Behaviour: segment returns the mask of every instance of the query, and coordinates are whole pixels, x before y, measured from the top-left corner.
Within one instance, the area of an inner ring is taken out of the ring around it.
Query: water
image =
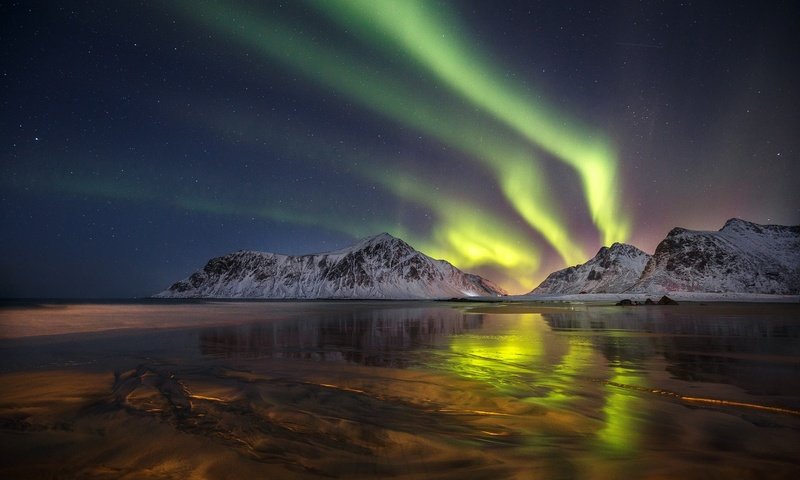
[[[567,306],[418,302],[245,302],[144,302],[115,304],[6,305],[0,308],[0,478],[385,478],[799,478],[800,461],[800,307],[793,305],[690,305],[651,307]]]

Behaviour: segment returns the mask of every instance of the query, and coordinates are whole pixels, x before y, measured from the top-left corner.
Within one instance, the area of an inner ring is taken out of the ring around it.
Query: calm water
[[[137,304],[6,305],[0,308],[0,477],[5,478],[509,478],[800,478],[800,306],[716,305],[645,307],[563,306],[397,302],[375,303],[201,303],[146,302]]]

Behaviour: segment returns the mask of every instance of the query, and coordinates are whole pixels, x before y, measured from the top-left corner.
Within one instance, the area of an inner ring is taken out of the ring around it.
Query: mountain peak
[[[687,233],[692,231],[682,227],[674,227],[668,232],[667,237],[673,237],[681,235]]]
[[[637,281],[651,256],[635,247],[624,243],[615,243],[608,247],[601,247],[595,257],[582,264],[551,273],[531,294],[538,295],[589,293],[618,293],[627,289]]]
[[[398,238],[391,235],[390,233],[383,232],[376,235],[365,237],[356,244],[359,245],[390,244],[401,243],[405,244],[405,242]]]
[[[616,254],[637,255],[644,254],[646,253],[635,246],[627,243],[614,242],[608,249],[611,252]]]
[[[359,240],[355,244],[333,251],[325,253],[332,255],[343,255],[359,251],[366,250],[373,252],[377,250],[392,250],[399,254],[406,254],[412,252],[416,252],[413,248],[400,238],[395,237],[388,233],[384,232],[379,234],[365,237]]]
[[[721,231],[729,230],[733,229],[746,230],[759,230],[760,225],[744,220],[737,218],[730,218],[724,225],[720,230]]]

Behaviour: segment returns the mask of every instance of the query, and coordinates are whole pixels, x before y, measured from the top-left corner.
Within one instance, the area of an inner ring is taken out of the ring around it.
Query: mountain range
[[[462,272],[446,261],[433,259],[417,251],[400,239],[384,233],[363,240],[350,247],[327,253],[295,256],[249,251],[240,251],[209,260],[204,267],[155,296],[162,298],[269,298],[292,299],[433,299],[507,295],[504,290],[492,282],[479,276]],[[612,293],[641,293],[657,295],[675,292],[738,293],[800,295],[800,226],[761,225],[733,218],[718,231],[695,231],[675,227],[650,255],[631,245],[617,243],[600,249],[596,255],[585,263],[551,273],[529,296]]]
[[[730,220],[718,231],[696,231],[675,227],[658,245],[652,257],[631,245],[615,244],[609,248],[603,247],[595,257],[583,264],[554,272],[528,295],[549,295],[583,293],[644,293],[654,295],[677,292],[780,294],[797,295],[800,291],[800,226],[761,225],[734,218]]]
[[[464,273],[446,261],[433,259],[415,250],[403,241],[388,234],[384,233],[363,240],[355,245],[341,250],[325,253],[297,256],[248,251],[240,251],[212,259],[201,269],[155,296],[161,298],[270,298],[293,299],[427,299],[481,296],[498,296],[507,294],[503,289],[480,276]]]

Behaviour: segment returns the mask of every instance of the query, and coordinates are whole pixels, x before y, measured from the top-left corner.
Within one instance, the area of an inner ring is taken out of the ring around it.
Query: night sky
[[[1,40],[0,297],[127,297],[152,295],[204,264],[209,258],[242,249],[298,254],[339,249],[362,237],[387,231],[426,253],[492,279],[514,293],[528,292],[553,270],[585,261],[611,242],[629,242],[650,253],[673,226],[716,231],[731,217],[776,224],[800,224],[800,120],[798,11],[795,2],[656,2],[360,1],[192,2],[5,2],[0,6]]]

